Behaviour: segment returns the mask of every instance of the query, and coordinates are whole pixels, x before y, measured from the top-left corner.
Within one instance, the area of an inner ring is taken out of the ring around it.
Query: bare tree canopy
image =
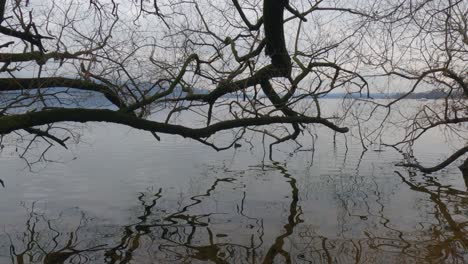
[[[160,140],[159,134],[173,134],[197,140],[218,150],[230,148],[248,132],[261,133],[274,141],[270,146],[297,138],[316,124],[325,126],[335,132],[346,133],[348,116],[360,124],[382,111],[387,112],[376,129],[360,135],[364,145],[376,142],[384,131],[389,113],[397,108],[398,103],[422,87],[443,91],[445,96],[435,107],[427,105],[407,121],[404,138],[391,146],[411,145],[426,131],[435,127],[455,127],[457,135],[463,138],[466,131],[468,86],[467,81],[468,9],[465,1],[360,1],[293,1],[283,0],[169,1],[92,0],[88,2],[69,0],[37,1],[4,1],[0,2],[0,30],[2,40],[0,54],[0,132],[2,139],[21,138],[28,142],[41,141],[66,147],[67,140],[76,136],[69,122],[110,122],[148,131]],[[365,101],[365,111],[357,116],[354,102],[338,116],[321,110],[321,97],[336,92],[369,96],[383,79],[404,83],[400,96],[384,103],[362,98],[357,101]],[[212,136],[223,130],[233,131],[232,141],[224,145],[216,143]],[[180,116],[196,113],[198,126],[184,123]],[[28,143],[21,155],[29,148]]]
[[[382,103],[371,102],[372,106],[366,116],[371,117],[376,111],[383,110],[383,117],[379,121],[382,125],[369,134],[380,135],[389,125],[383,125],[387,122],[403,131],[403,136],[400,140],[395,138],[390,142],[384,142],[389,146],[408,152],[409,161],[400,165],[416,168],[425,173],[431,173],[442,169],[468,153],[468,135],[467,131],[468,111],[467,99],[468,95],[468,6],[466,1],[405,1],[393,7],[394,15],[380,20],[371,32],[374,40],[366,48],[373,51],[373,55],[366,57],[366,64],[374,67],[374,77],[386,77],[389,81],[389,86],[396,86],[394,80],[400,80],[404,88],[393,100]],[[425,135],[426,131],[440,129],[446,136],[446,140],[456,142],[454,153],[437,165],[430,167],[421,166],[412,157],[412,147]],[[426,91],[431,91],[425,95],[436,94],[439,100],[423,101],[418,109],[405,109],[401,105],[403,99],[412,98],[415,94]],[[399,113],[398,123],[389,122],[389,116],[392,111]],[[468,179],[467,165],[460,167],[464,175]]]

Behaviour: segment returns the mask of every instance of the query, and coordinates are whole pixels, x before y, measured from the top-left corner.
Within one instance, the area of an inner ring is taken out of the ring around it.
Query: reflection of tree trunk
[[[461,171],[468,191],[468,158],[466,158],[466,159],[462,165],[458,167]]]
[[[278,254],[283,255],[285,263],[291,263],[291,254],[287,250],[283,249],[285,239],[293,233],[295,226],[302,222],[299,217],[301,213],[300,208],[298,205],[299,199],[299,190],[296,184],[296,179],[292,177],[292,175],[287,172],[286,168],[282,167],[278,162],[274,162],[275,167],[277,167],[284,176],[286,178],[287,178],[292,190],[292,199],[289,210],[288,223],[284,226],[285,232],[281,235],[276,238],[274,243],[268,250],[263,261],[263,264],[268,264],[274,262],[275,258]]]

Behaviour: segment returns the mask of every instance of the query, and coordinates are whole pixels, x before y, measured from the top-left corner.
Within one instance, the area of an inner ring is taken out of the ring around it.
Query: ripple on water
[[[349,139],[347,152],[341,137],[333,146],[330,133],[318,136],[314,152],[298,152],[290,156],[288,146],[275,154],[275,163],[265,158],[260,144],[252,152],[246,144],[235,150],[216,152],[195,142],[176,137],[163,136],[163,141],[157,142],[150,134],[118,126],[92,128],[87,144],[79,145],[72,154],[78,158],[62,164],[49,164],[36,173],[30,173],[20,161],[1,155],[2,174],[8,188],[0,189],[0,227],[0,263],[10,263],[24,252],[40,262],[68,246],[70,263],[124,263],[125,257],[133,259],[133,263],[206,263],[248,263],[274,260],[280,264],[289,255],[292,263],[314,263],[331,261],[349,263],[356,261],[374,263],[435,262],[462,263],[467,261],[468,193],[456,165],[429,176],[393,165],[402,160],[401,154],[391,149],[363,152],[359,142]],[[432,148],[423,145],[421,159],[428,163],[436,163],[447,155],[449,147]],[[66,155],[58,149],[57,156]]]

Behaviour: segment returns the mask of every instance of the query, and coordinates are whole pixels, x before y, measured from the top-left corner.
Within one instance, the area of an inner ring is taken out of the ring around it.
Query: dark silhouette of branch
[[[322,118],[301,116],[267,116],[263,117],[221,121],[217,123],[201,128],[189,128],[184,126],[168,124],[144,119],[118,111],[102,109],[64,108],[62,109],[53,109],[23,114],[0,117],[0,134],[7,134],[17,130],[59,122],[107,122],[126,125],[135,128],[148,131],[180,135],[184,137],[197,138],[201,138],[208,137],[219,131],[241,127],[266,125],[278,123],[304,123],[309,124],[316,123],[324,125],[338,132],[343,133],[349,132],[347,127],[339,127],[326,119]]]
[[[439,164],[433,167],[424,167],[418,164],[413,163],[409,163],[397,164],[397,166],[416,168],[422,172],[425,173],[432,173],[440,170],[446,167],[459,158],[468,152],[468,146],[465,146],[454,153],[449,157],[445,160]]]
[[[244,22],[249,29],[249,30],[254,31],[259,30],[261,26],[263,23],[263,17],[262,17],[258,20],[256,24],[251,24],[247,17],[246,16],[239,3],[238,0],[232,0],[233,3],[236,9]]]
[[[92,91],[102,93],[109,101],[115,105],[120,108],[125,106],[121,99],[111,90],[106,85],[98,84],[93,82],[80,79],[73,79],[61,77],[45,77],[43,78],[0,78],[0,92],[5,91],[14,91],[29,90],[47,88],[51,88],[62,87],[71,88],[79,90]]]

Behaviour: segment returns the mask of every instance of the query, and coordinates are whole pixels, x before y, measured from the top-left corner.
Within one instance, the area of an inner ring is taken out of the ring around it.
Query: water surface
[[[50,158],[61,162],[36,165],[32,173],[24,162],[5,151],[0,156],[1,176],[7,187],[0,190],[0,263],[428,263],[468,263],[468,192],[456,164],[438,173],[427,175],[393,165],[402,160],[402,155],[394,150],[375,146],[363,153],[359,140],[338,136],[335,142],[329,130],[317,128],[317,138],[304,136],[301,141],[309,151],[295,151],[290,145],[279,148],[270,161],[259,138],[252,139],[253,148],[245,141],[240,148],[218,152],[196,142],[178,137],[164,136],[159,143],[150,134],[116,125],[92,124],[85,132],[81,143],[70,150],[53,150]],[[451,146],[436,140],[441,136],[435,132],[424,139],[415,152],[427,164],[437,163],[449,153]]]

